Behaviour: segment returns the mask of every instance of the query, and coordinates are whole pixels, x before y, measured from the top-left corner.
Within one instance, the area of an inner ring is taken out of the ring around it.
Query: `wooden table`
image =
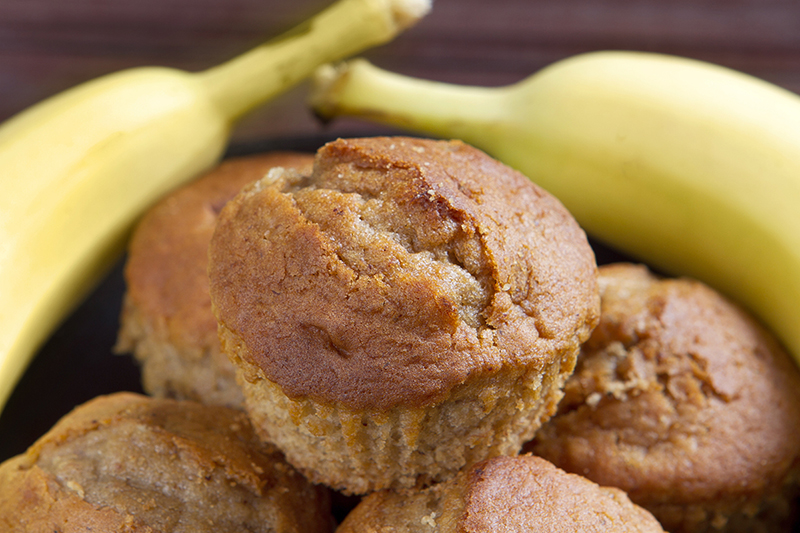
[[[700,58],[753,74],[800,93],[800,1],[790,0],[435,0],[433,11],[421,23],[389,44],[364,54],[380,66],[408,74],[444,81],[485,85],[499,85],[518,81],[553,61],[581,52],[602,49],[629,49],[662,52]],[[82,81],[122,68],[155,64],[197,70],[219,63],[286,29],[330,3],[325,0],[0,0],[0,121],[35,102]],[[342,120],[324,129],[308,112],[305,102],[307,87],[301,85],[242,123],[235,133],[234,142],[320,133],[343,134],[364,131],[364,124]]]

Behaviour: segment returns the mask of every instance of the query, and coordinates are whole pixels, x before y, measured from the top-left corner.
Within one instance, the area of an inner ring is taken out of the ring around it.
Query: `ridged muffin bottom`
[[[346,494],[365,494],[376,490],[419,487],[451,478],[463,467],[492,456],[517,454],[524,442],[530,439],[543,422],[553,415],[562,396],[562,385],[574,367],[577,350],[571,350],[541,369],[527,370],[508,368],[456,388],[447,399],[436,404],[422,407],[394,407],[387,411],[351,409],[345,406],[322,403],[309,398],[291,398],[277,385],[266,378],[260,368],[242,358],[235,362],[248,413],[261,437],[279,447],[290,463],[313,482],[325,484]]]

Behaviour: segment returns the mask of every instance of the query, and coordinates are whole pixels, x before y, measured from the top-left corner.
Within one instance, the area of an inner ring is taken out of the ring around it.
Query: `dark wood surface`
[[[514,82],[559,59],[585,51],[604,49],[629,49],[663,52],[709,60],[758,76],[800,93],[800,1],[788,0],[435,0],[432,12],[416,26],[389,44],[363,54],[381,66],[407,74],[460,83],[498,85]],[[43,98],[82,81],[122,68],[156,64],[196,71],[214,65],[282,32],[330,3],[323,0],[0,0],[0,121]],[[235,141],[313,134],[323,130],[304,105],[307,88],[301,85],[239,125],[234,136]],[[361,130],[361,125],[342,120],[323,131],[339,133]]]

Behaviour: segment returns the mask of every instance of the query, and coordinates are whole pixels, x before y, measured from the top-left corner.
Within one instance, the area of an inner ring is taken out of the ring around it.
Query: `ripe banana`
[[[590,235],[668,274],[697,277],[746,306],[776,334],[800,363],[800,97],[755,78],[703,62],[669,56],[629,52],[595,52],[560,61],[516,84],[493,88],[459,86],[414,79],[383,71],[358,59],[337,68],[326,66],[317,71],[311,104],[322,118],[350,114],[442,137],[457,137],[482,149],[519,170],[560,198]]]
[[[317,66],[386,42],[427,13],[431,0],[340,0],[298,28],[224,64],[199,73],[153,67],[123,71],[90,81],[30,108],[0,126],[0,411],[36,349],[113,263],[124,247],[124,240],[135,218],[163,193],[213,165],[223,154],[232,125],[244,114],[310,75]]]

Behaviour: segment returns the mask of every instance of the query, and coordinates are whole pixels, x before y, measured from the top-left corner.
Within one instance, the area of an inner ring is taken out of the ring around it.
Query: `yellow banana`
[[[496,88],[457,86],[399,76],[360,60],[318,70],[311,102],[319,116],[353,115],[439,136],[459,138],[482,149],[519,170],[556,195],[592,236],[667,273],[698,277],[745,305],[776,333],[796,359],[800,362],[800,97],[755,78],[717,66],[683,58],[635,52],[595,52],[560,61],[518,83]]]
[[[30,108],[0,126],[0,411],[36,349],[53,329],[99,279],[123,249],[125,237],[136,217],[160,195],[216,163],[225,149],[231,127],[240,116],[310,75],[322,63],[336,60],[387,41],[428,12],[430,0],[340,0],[298,28],[224,64],[196,74],[165,68],[141,68],[119,72],[85,83]]]

